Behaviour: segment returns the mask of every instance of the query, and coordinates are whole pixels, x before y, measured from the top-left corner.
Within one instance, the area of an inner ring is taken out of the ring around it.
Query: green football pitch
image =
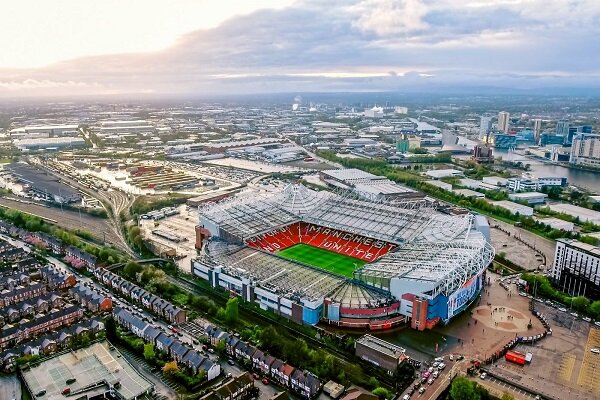
[[[288,248],[282,250],[276,253],[285,258],[297,261],[341,275],[351,277],[353,272],[357,268],[361,267],[367,262],[346,255],[340,254],[327,250],[300,243]]]

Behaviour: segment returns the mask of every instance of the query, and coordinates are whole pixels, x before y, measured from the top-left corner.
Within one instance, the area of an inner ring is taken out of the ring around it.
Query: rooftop
[[[100,342],[86,348],[66,353],[43,362],[27,371],[23,372],[23,379],[33,394],[43,390],[47,391],[45,398],[49,400],[65,398],[60,392],[68,385],[71,389],[71,395],[79,394],[91,397],[108,391],[110,385],[120,382],[120,387],[115,389],[123,400],[132,400],[150,390],[154,386],[139,374],[124,358],[116,356],[120,353],[116,350],[110,351],[108,342]],[[65,381],[72,378],[77,380],[72,384],[66,385]]]

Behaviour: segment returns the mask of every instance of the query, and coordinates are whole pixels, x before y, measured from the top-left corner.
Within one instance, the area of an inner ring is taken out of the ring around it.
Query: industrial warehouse
[[[427,199],[404,199],[381,197],[366,197],[351,189],[318,192],[301,185],[290,184],[274,193],[267,194],[245,193],[217,203],[205,205],[200,211],[200,223],[197,229],[197,245],[202,254],[192,262],[192,274],[208,281],[214,287],[225,289],[299,323],[314,325],[322,320],[333,325],[376,330],[389,328],[407,322],[415,329],[422,330],[447,322],[469,306],[481,291],[484,272],[493,259],[494,251],[484,233],[489,229],[486,219],[471,214],[449,215],[437,211],[438,204]]]
[[[33,197],[37,197],[42,200],[59,203],[71,203],[80,202],[82,198],[78,191],[62,183],[56,178],[31,165],[24,163],[14,163],[4,167],[5,170],[8,171],[12,178],[23,186],[23,191],[29,194]]]

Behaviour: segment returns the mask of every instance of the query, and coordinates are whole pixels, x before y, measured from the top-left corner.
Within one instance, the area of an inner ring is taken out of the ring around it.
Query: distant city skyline
[[[10,15],[0,28],[0,42],[4,51],[0,57],[0,97],[47,95],[179,94],[183,95],[290,92],[399,91],[455,87],[515,89],[520,92],[548,88],[600,88],[600,57],[596,43],[600,28],[600,2],[589,0],[576,1],[510,0],[489,1],[469,0],[364,0],[319,2],[315,0],[205,1],[184,0],[173,3],[159,0],[103,1],[50,0],[45,2],[13,0],[4,5],[5,15]]]

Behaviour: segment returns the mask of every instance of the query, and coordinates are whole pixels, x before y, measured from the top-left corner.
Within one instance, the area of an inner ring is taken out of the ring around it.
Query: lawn
[[[345,255],[326,250],[301,243],[282,250],[277,253],[281,257],[297,261],[341,275],[351,277],[353,272],[357,268],[361,267],[367,262],[362,260]]]

